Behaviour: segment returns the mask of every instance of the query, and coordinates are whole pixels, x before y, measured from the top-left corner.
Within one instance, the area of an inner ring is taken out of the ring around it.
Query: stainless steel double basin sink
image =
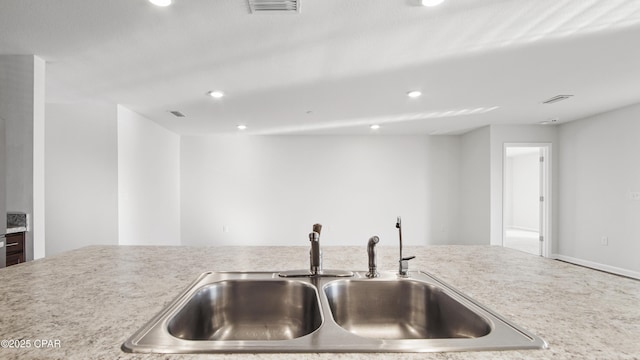
[[[410,272],[408,277],[400,277],[393,273],[381,273],[379,278],[367,279],[364,272],[356,272],[350,278],[317,277],[280,278],[277,272],[210,272],[203,274],[171,303],[123,344],[122,350],[129,352],[180,353],[287,352],[428,352],[523,349],[539,349],[547,346],[544,340],[513,324],[433,276],[423,272]]]

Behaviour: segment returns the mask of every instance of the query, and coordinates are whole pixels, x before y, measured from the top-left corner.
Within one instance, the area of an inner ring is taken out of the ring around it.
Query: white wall
[[[431,136],[427,138],[427,157],[426,161],[427,181],[427,211],[429,215],[430,224],[427,235],[428,244],[436,244],[440,245],[461,243],[460,238],[460,212],[461,204],[459,200],[460,196],[461,176],[461,142],[459,136]]]
[[[489,244],[490,228],[490,214],[489,210],[490,202],[490,127],[483,127],[464,134],[460,136],[460,178],[459,197],[453,201],[459,201],[460,215],[456,220],[460,230],[459,240],[453,243],[466,244]]]
[[[455,227],[455,207],[448,203],[447,194],[455,193],[455,183],[447,182],[458,174],[453,164],[458,161],[456,151],[446,152],[455,147],[456,139],[452,137],[432,138],[424,136],[268,136],[183,136],[181,149],[182,225],[182,243],[189,245],[293,245],[308,246],[308,235],[314,222],[324,224],[321,240],[323,245],[365,245],[369,237],[379,234],[382,246],[397,246],[396,216],[401,215],[403,219],[403,238],[407,244],[424,244],[449,241]]]
[[[118,245],[118,213],[117,114],[115,105],[81,104],[46,104],[46,169],[45,173],[46,215],[47,220],[46,233],[46,256],[90,245]]]
[[[640,201],[632,201],[629,196],[629,192],[640,192],[640,142],[638,138],[640,131],[640,105],[636,105],[560,126],[559,137],[562,145],[559,155],[561,164],[560,171],[560,241],[558,251],[560,255],[567,256],[589,262],[633,271],[635,276],[640,276],[640,263],[638,256],[640,252]],[[609,246],[603,246],[599,243],[604,235],[609,238]]]
[[[25,251],[27,260],[43,257],[45,249],[44,226],[44,109],[45,65],[42,59],[29,55],[1,55],[0,60],[0,116],[6,120],[7,160],[6,164],[7,196],[7,210],[25,212],[31,216],[31,229],[26,235]]]
[[[539,152],[524,154],[507,157],[507,164],[505,164],[505,199],[504,203],[505,221],[507,227],[529,230],[538,231],[540,222],[540,203],[539,199],[540,193],[540,169]]]
[[[118,197],[119,243],[123,245],[180,245],[180,137],[142,116],[122,106],[117,107],[118,158]]]

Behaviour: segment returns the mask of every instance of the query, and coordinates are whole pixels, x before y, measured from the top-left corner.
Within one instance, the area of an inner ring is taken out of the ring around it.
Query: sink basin
[[[244,280],[225,280],[204,287],[197,291],[173,318],[168,322],[168,332],[175,337],[188,340],[289,340],[309,334],[319,328],[322,322],[319,303],[315,288],[302,282],[278,280],[274,281]]]
[[[381,272],[378,278],[368,279],[365,272],[354,272],[351,278],[330,277],[310,277],[280,278],[278,272],[210,272],[201,275],[151,320],[130,337],[121,347],[125,352],[156,353],[316,352],[429,352],[528,349],[546,348],[546,342],[498,315],[434,276],[423,272],[411,271],[408,278],[398,276],[392,272]]]
[[[403,281],[390,280],[384,281],[356,280],[340,280],[327,285],[324,290],[335,322],[347,331],[359,336],[380,339],[429,339],[452,338],[477,338],[489,334],[491,330],[490,322],[455,300],[440,288],[423,282],[411,280]]]

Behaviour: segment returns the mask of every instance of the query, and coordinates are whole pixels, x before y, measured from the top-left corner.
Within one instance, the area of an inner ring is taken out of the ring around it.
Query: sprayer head
[[[399,229],[400,229],[401,225],[401,217],[399,216],[398,215],[397,220],[395,227]]]

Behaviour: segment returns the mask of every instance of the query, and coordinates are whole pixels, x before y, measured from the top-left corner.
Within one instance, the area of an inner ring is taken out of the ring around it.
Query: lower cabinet
[[[6,234],[6,266],[16,265],[20,263],[25,262],[25,232]]]

